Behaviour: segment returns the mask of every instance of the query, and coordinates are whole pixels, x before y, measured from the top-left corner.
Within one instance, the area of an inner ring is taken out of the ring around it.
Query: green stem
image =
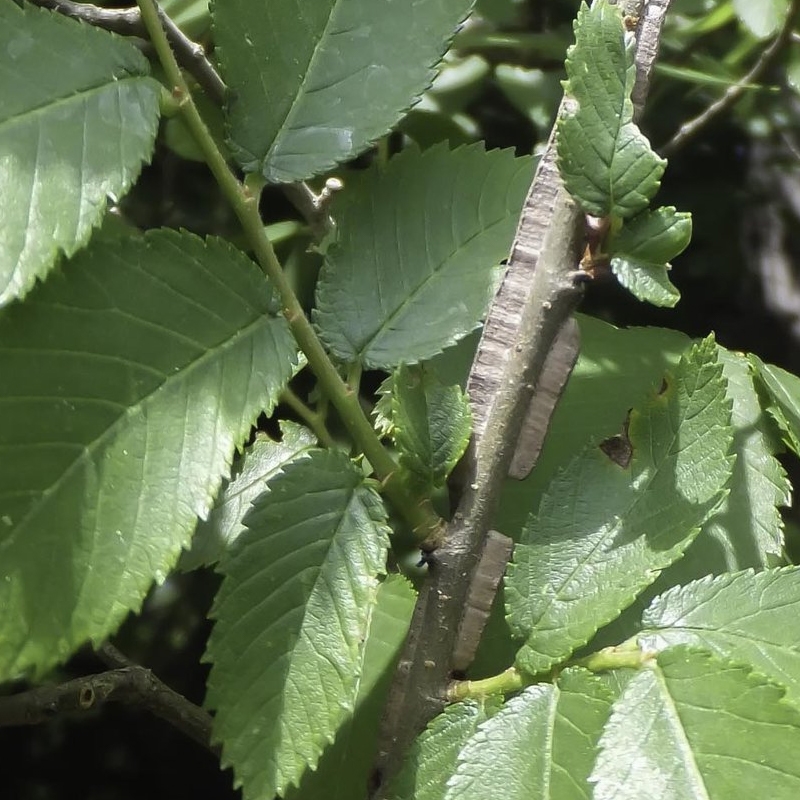
[[[599,672],[622,668],[640,669],[653,659],[655,654],[640,650],[635,641],[628,641],[618,646],[605,648],[586,657],[573,662],[576,666],[581,666],[594,672]]]
[[[362,370],[361,364],[357,362],[354,362],[348,366],[347,375],[347,383],[351,389],[353,391],[357,394],[359,393]]]
[[[562,668],[554,670],[546,676],[540,675],[535,677],[527,676],[512,667],[500,674],[476,681],[457,681],[452,683],[447,693],[447,701],[454,702],[470,698],[477,698],[495,694],[506,694],[517,691],[541,680],[552,680]],[[654,658],[654,654],[640,650],[634,639],[617,646],[605,648],[586,657],[569,663],[573,666],[581,666],[593,672],[607,671],[612,669],[627,668],[640,669],[645,666]]]
[[[513,667],[496,676],[474,681],[460,681],[452,683],[447,693],[448,701],[455,702],[470,698],[476,698],[496,694],[506,694],[520,690],[531,682]]]
[[[378,161],[381,165],[385,165],[389,160],[390,155],[389,150],[389,136],[387,135],[380,138],[377,143],[377,155]]]
[[[285,315],[298,345],[305,355],[323,390],[333,403],[346,427],[372,466],[381,483],[383,491],[421,541],[435,539],[445,525],[428,500],[421,501],[407,490],[398,473],[395,461],[381,443],[370,422],[361,409],[357,394],[350,389],[341,378],[306,316],[284,273],[265,232],[258,208],[258,192],[252,190],[252,181],[244,187],[230,169],[198,111],[161,25],[155,0],[137,0],[142,19],[187,125],[204,155],[207,164],[226,198],[231,205],[259,264],[279,293]]]
[[[281,401],[290,407],[306,424],[315,434],[322,445],[328,448],[335,447],[335,441],[326,427],[323,416],[309,408],[295,392],[287,386],[281,393]]]

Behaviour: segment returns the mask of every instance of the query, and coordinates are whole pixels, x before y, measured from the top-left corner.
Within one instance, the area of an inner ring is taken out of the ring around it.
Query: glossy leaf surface
[[[543,800],[589,800],[591,793],[587,780],[593,765],[598,741],[611,707],[611,692],[595,677],[581,670],[570,670],[561,677],[556,685],[542,684],[529,687],[506,703],[500,711],[481,726],[461,750],[457,767],[444,796],[448,800],[483,800],[501,791],[504,800],[523,800],[534,797]]]
[[[616,703],[601,741],[601,752],[591,779],[595,782],[594,800],[639,800],[643,797],[656,797],[662,800],[685,800],[692,797],[708,800],[747,800],[754,797],[768,797],[772,800],[792,800],[800,791],[800,767],[796,755],[800,742],[800,712],[782,699],[783,690],[745,666],[724,661],[705,652],[679,647],[663,652],[652,669],[643,669],[631,680]]]
[[[723,658],[752,665],[758,672],[787,687],[790,699],[800,705],[800,567],[787,567],[755,573],[751,570],[714,577],[709,576],[681,587],[677,587],[656,598],[645,612],[638,640],[644,650],[657,652],[673,645],[682,644],[702,647]]]

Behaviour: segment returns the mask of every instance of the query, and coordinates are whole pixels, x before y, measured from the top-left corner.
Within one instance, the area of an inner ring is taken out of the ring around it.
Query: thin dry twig
[[[70,714],[75,715],[92,711],[106,702],[115,701],[142,708],[164,720],[218,757],[220,749],[211,743],[212,719],[210,715],[162,682],[150,670],[138,665],[126,666],[101,673],[82,677],[55,686],[44,686],[5,697],[0,697],[0,728],[41,724],[61,715]],[[131,663],[112,647],[106,654],[113,661],[120,660],[124,663]]]
[[[95,653],[104,664],[111,669],[119,669],[136,666],[136,663],[110,643],[106,642],[96,649]]]
[[[780,31],[773,41],[761,54],[750,70],[736,83],[727,88],[720,98],[713,102],[702,112],[694,118],[682,124],[670,140],[660,150],[660,154],[670,157],[713,120],[731,108],[749,87],[758,80],[771,64],[792,36],[792,29],[799,5],[798,0],[793,0]]]
[[[108,9],[89,4],[76,2],[69,0],[29,0],[35,5],[53,10],[69,17],[82,20],[97,27],[123,35],[147,38],[146,30],[142,22],[138,7],[119,9]],[[198,83],[215,103],[221,104],[225,100],[226,87],[219,74],[206,55],[202,46],[189,39],[164,12],[159,9],[161,19],[172,47],[181,66],[196,79]]]

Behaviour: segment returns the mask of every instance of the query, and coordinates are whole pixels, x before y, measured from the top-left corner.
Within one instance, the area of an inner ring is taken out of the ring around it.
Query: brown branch
[[[0,698],[0,727],[34,725],[46,722],[59,715],[84,713],[95,709],[106,702],[115,701],[142,708],[159,717],[216,755],[220,754],[219,748],[211,743],[212,718],[203,710],[167,686],[144,667],[133,665],[75,679],[59,685],[42,687]]]
[[[748,87],[755,83],[772,63],[791,37],[791,31],[799,6],[798,0],[793,0],[780,31],[773,41],[761,54],[751,69],[736,83],[730,86],[721,97],[712,103],[701,113],[694,118],[682,124],[675,134],[659,151],[665,156],[671,156],[713,120],[728,110],[737,102]]]
[[[490,310],[467,384],[473,412],[475,437],[468,456],[466,487],[443,544],[434,554],[426,583],[422,587],[388,700],[379,743],[378,768],[384,781],[397,769],[409,745],[431,718],[443,709],[456,651],[463,653],[466,646],[457,639],[491,521],[514,451],[514,444],[540,376],[557,338],[562,335],[580,298],[578,263],[584,216],[564,190],[555,163],[555,141],[552,133],[522,212],[507,271]],[[625,3],[625,12],[638,17],[637,80],[637,107],[643,103],[660,37],[661,24],[670,0],[633,0]]]
[[[95,654],[105,665],[111,669],[121,669],[138,665],[110,643],[106,642],[96,649]]]
[[[123,35],[148,38],[138,8],[114,9],[106,9],[94,5],[66,0],[29,0],[32,4],[55,11],[69,17],[81,20],[97,27]],[[192,75],[213,101],[220,105],[224,100],[226,92],[226,87],[217,71],[206,55],[202,46],[190,40],[160,8],[159,12],[169,40],[178,61],[185,70]]]

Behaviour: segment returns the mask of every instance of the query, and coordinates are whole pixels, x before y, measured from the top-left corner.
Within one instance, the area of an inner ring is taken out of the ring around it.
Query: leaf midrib
[[[441,279],[443,273],[454,260],[458,259],[462,252],[473,244],[474,240],[484,235],[489,235],[497,226],[505,223],[510,215],[507,211],[505,215],[488,226],[484,227],[463,241],[427,275],[423,276],[423,280],[419,283],[415,287],[393,311],[381,321],[380,325],[374,330],[355,353],[355,358],[363,363],[366,355],[376,341],[380,341],[381,337],[393,321],[416,302],[418,295],[424,291],[433,280]],[[495,265],[486,266],[486,270],[489,274]]]
[[[324,43],[328,37],[328,32],[341,0],[334,0],[331,6],[328,18],[319,37],[313,48],[301,81],[289,107],[276,130],[274,137],[262,160],[262,173],[280,147],[289,132],[293,130],[289,124],[297,106],[308,94],[306,87],[310,76]],[[264,87],[266,97],[269,97],[268,87]],[[262,87],[265,75],[261,74]]]
[[[15,116],[0,120],[0,137],[18,123],[25,123],[35,118],[46,114],[63,106],[77,105],[98,94],[112,87],[132,83],[155,82],[148,75],[126,75],[125,77],[109,80],[101,84],[97,84],[58,98],[48,103],[34,106]]]
[[[219,344],[207,349],[197,358],[189,362],[174,375],[164,375],[164,381],[152,391],[144,395],[133,404],[124,407],[112,424],[91,441],[82,446],[81,452],[50,486],[38,492],[39,498],[0,544],[0,553],[11,547],[17,537],[47,506],[50,499],[57,496],[76,470],[85,464],[91,456],[107,447],[115,438],[118,431],[130,417],[132,412],[141,410],[156,400],[157,396],[173,386],[178,386],[211,361],[222,356],[226,350],[234,348],[239,342],[256,335],[262,327],[277,319],[268,315],[263,315],[239,330]]]

